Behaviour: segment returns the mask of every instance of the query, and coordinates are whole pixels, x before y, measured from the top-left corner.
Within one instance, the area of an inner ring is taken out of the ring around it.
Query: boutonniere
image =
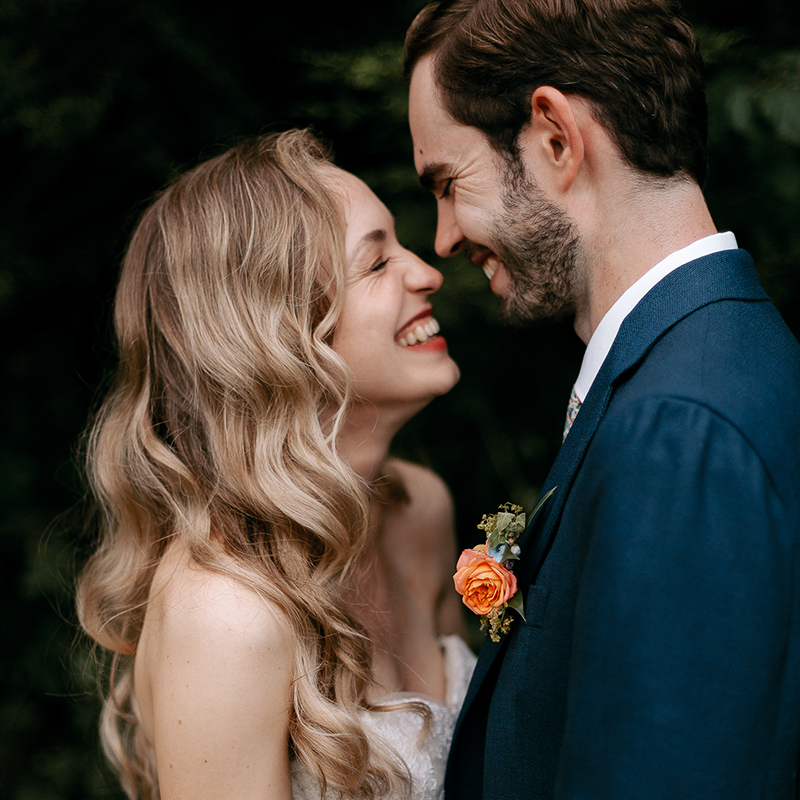
[[[498,643],[501,634],[508,634],[513,618],[509,611],[513,609],[525,620],[523,598],[518,590],[516,578],[512,570],[514,561],[519,560],[520,548],[517,542],[526,526],[527,517],[521,506],[506,502],[499,507],[498,513],[484,516],[477,527],[486,533],[485,543],[463,551],[457,563],[457,570],[454,576],[455,589],[463,596],[463,603],[476,614],[482,617],[481,630],[488,630],[491,640]],[[554,491],[555,486],[539,502],[529,516],[531,520]]]

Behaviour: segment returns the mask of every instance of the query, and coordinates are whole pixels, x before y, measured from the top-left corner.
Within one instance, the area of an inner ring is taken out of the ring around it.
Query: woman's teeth
[[[398,340],[399,344],[403,346],[410,346],[423,343],[434,336],[439,332],[440,328],[439,323],[431,317],[416,326],[416,327]]]
[[[487,277],[490,281],[502,262],[496,256],[489,256],[483,263],[483,270]]]

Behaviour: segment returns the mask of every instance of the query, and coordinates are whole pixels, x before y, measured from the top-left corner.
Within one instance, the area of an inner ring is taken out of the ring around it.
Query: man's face
[[[507,164],[478,129],[459,124],[445,111],[432,75],[431,59],[429,55],[419,62],[412,75],[409,103],[409,117],[414,147],[415,164],[423,186],[431,189],[437,199],[438,218],[436,252],[446,258],[461,251],[482,268],[491,282],[491,288],[501,299],[501,313],[511,323],[543,320],[574,313],[574,281],[579,250],[579,239],[573,221],[537,187],[522,163]]]

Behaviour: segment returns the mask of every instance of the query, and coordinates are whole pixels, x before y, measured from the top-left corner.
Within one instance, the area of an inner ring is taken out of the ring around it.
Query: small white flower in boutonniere
[[[526,526],[527,517],[520,506],[509,503],[503,503],[496,514],[484,515],[477,527],[486,532],[486,542],[464,550],[457,563],[457,570],[454,576],[455,589],[463,596],[463,603],[476,614],[482,617],[481,630],[488,630],[491,640],[498,643],[501,634],[506,634],[510,629],[513,618],[509,612],[512,608],[525,620],[523,600],[517,586],[517,581],[512,571],[514,561],[519,560],[520,548],[517,542]],[[555,490],[555,486],[540,501],[529,516],[531,520]]]

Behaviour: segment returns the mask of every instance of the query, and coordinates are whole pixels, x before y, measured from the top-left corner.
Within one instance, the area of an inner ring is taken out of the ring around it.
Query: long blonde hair
[[[365,484],[336,451],[335,442],[350,396],[347,368],[329,345],[340,309],[344,280],[344,214],[330,180],[330,166],[323,148],[308,132],[292,131],[253,139],[193,169],[168,187],[143,214],[124,258],[114,309],[119,361],[115,382],[87,435],[87,472],[99,518],[99,542],[79,582],[78,605],[82,627],[112,658],[111,680],[101,725],[104,745],[130,798],[158,798],[153,749],[138,725],[133,698],[132,666],[155,569],[172,537],[182,537],[196,563],[233,577],[281,608],[295,633],[298,666],[290,722],[291,747],[320,783],[349,797],[372,798],[408,785],[402,766],[371,740],[358,718],[370,677],[370,643],[340,597],[341,581],[364,548],[370,504]]]

